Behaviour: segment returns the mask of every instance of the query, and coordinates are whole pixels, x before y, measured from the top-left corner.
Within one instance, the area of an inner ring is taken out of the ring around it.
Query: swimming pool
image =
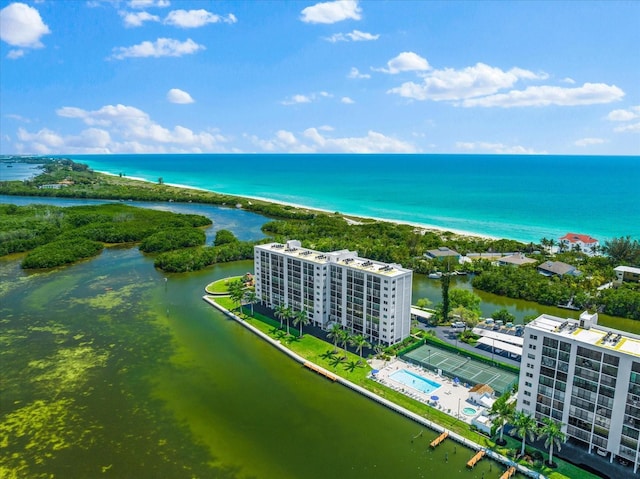
[[[390,374],[389,378],[408,386],[426,394],[429,394],[441,387],[441,384],[409,371],[405,369],[402,369]]]
[[[477,414],[478,411],[474,408],[470,407],[466,407],[462,409],[463,414],[464,414],[468,416],[472,416],[476,414]]]

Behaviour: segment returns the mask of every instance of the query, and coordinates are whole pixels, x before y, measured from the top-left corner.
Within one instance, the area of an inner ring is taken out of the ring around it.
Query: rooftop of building
[[[292,257],[319,264],[326,264],[330,263],[343,265],[355,269],[391,277],[401,276],[412,272],[410,269],[404,268],[400,265],[391,263],[386,263],[359,257],[355,251],[343,250],[332,252],[322,252],[306,248],[300,246],[300,241],[289,241],[285,244],[279,243],[273,243],[258,245],[257,248],[272,251],[276,251],[286,256]]]
[[[555,316],[544,314],[527,324],[527,328],[549,333],[588,345],[596,346],[604,350],[640,357],[640,336],[635,334],[597,325],[597,314],[593,315],[582,313],[579,320],[559,318]]]
[[[626,266],[618,266],[614,268],[615,271],[626,272],[640,274],[640,268],[636,267]]]
[[[538,270],[539,270],[553,274],[562,275],[573,272],[577,269],[573,266],[559,261],[546,261],[538,266]]]
[[[598,240],[589,236],[590,235],[571,233],[567,233],[566,235],[560,238],[560,241],[566,241],[572,243],[581,242],[585,244],[593,244],[598,243]]]
[[[460,253],[454,250],[447,247],[438,247],[440,248],[429,250],[425,253],[429,256],[436,258],[436,257],[459,256],[460,256]]]
[[[531,258],[527,258],[524,254],[520,253],[515,253],[515,254],[508,256],[503,257],[498,260],[499,263],[506,263],[516,265],[522,265],[527,264],[536,263],[536,260]]]

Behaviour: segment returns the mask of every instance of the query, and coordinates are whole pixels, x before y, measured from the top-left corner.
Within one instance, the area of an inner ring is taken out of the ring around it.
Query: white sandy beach
[[[390,223],[400,225],[407,225],[426,232],[444,233],[449,232],[459,236],[464,236],[492,240],[497,240],[502,238],[456,229],[447,228],[415,222],[403,221],[388,218],[354,215],[344,212],[338,212],[351,224],[356,224],[367,221],[374,221]],[[164,185],[185,189],[197,190],[210,193],[221,194],[258,201],[292,207],[305,210],[314,211],[330,214],[336,212],[331,210],[307,206],[305,205],[262,197],[257,196],[223,193],[198,187],[176,183],[164,183]],[[123,176],[124,178],[134,180],[150,183],[155,183],[155,182],[144,178],[131,176]],[[120,176],[115,174],[103,171],[96,172],[111,176]]]

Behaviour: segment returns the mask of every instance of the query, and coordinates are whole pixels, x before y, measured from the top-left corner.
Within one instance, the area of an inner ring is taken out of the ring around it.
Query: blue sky
[[[0,5],[0,154],[45,154],[191,152],[376,152],[640,155],[640,2],[634,1],[498,1],[315,1],[49,0],[14,2],[1,0]]]

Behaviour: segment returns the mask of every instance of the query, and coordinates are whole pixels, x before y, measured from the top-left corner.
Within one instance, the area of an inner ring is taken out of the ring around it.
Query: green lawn
[[[546,466],[538,464],[534,467],[523,461],[518,462],[541,473],[546,477],[552,479],[563,479],[567,478],[576,479],[598,479],[599,477],[589,472],[579,468],[555,456],[556,449],[554,453],[554,462],[558,466],[555,470]],[[513,452],[519,454],[522,444],[521,439],[512,437],[507,435],[502,436],[508,443],[504,446],[497,446],[494,442],[491,449],[507,457],[513,458]],[[548,451],[541,451],[545,462],[548,458]],[[525,449],[528,452],[537,450],[527,445]]]
[[[334,354],[334,345],[308,334],[299,337],[299,328],[290,326],[290,335],[286,335],[286,329],[280,329],[280,321],[257,313],[252,318],[249,306],[244,306],[242,312],[237,311],[237,305],[227,297],[216,297],[215,301],[264,333],[277,340],[296,353],[314,363],[368,390],[458,434],[474,442],[508,457],[513,449],[519,452],[521,443],[519,440],[505,436],[508,444],[503,447],[497,446],[494,440],[471,429],[469,425],[439,410],[435,409],[374,381],[368,378],[371,367],[357,355],[343,350],[338,346]],[[599,477],[554,457],[554,461],[558,466],[557,470],[546,467],[534,469],[551,479],[597,479]],[[545,458],[549,456],[545,451],[541,451]]]
[[[210,294],[218,295],[219,294],[229,294],[228,285],[229,283],[235,280],[241,280],[243,276],[237,276],[235,277],[230,277],[226,278],[213,282],[209,284],[205,287],[205,291]]]

